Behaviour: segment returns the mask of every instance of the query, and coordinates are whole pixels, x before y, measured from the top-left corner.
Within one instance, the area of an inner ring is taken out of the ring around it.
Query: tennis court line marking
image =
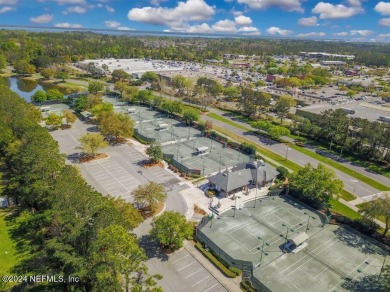
[[[200,269],[196,271],[185,277],[185,279],[186,279],[192,276],[200,271],[204,270],[202,269],[204,268],[200,268]]]
[[[314,250],[307,255],[304,255],[306,256],[301,259],[304,259],[310,255],[311,255],[310,259],[306,261],[301,264],[295,269],[288,274],[287,276],[294,272],[299,268],[305,264],[311,261],[317,256],[324,251],[336,243],[339,240],[337,240],[333,242],[328,246],[326,248],[315,254],[312,253]],[[329,241],[325,242],[325,245],[327,242]],[[335,238],[330,238],[333,239]]]
[[[290,269],[290,268],[309,256],[310,255],[305,255],[305,256],[301,258],[301,259],[296,262],[292,264],[280,273],[281,274],[284,276],[284,273]],[[330,241],[335,239],[336,238],[331,238],[329,239],[320,245],[315,248],[312,252],[320,248],[326,244]],[[294,271],[293,269],[292,273]]]
[[[198,261],[193,261],[192,263],[188,264],[185,266],[177,270],[178,271],[180,271],[188,267],[197,262]]]
[[[341,259],[345,257],[341,256],[335,261],[333,261],[335,262],[330,265],[333,266],[334,266],[336,262],[337,262]],[[329,269],[327,268],[326,267],[323,271],[318,274],[316,274],[318,275],[313,278],[317,279],[316,278],[327,270]]]
[[[193,287],[199,284],[211,276],[209,275],[206,277],[194,284],[191,286]]]
[[[188,254],[183,257],[179,259],[174,261],[174,262],[171,263],[174,264],[179,261],[189,256],[189,254]]]
[[[356,267],[356,270],[359,269],[360,266],[370,259],[370,257],[368,257]],[[336,285],[329,290],[329,291],[333,291],[343,280],[340,281],[336,284],[338,285]],[[349,273],[348,272],[347,277],[353,272],[355,271],[355,269],[353,270]],[[358,274],[358,275],[354,277],[352,281],[353,281],[361,274]],[[369,265],[366,265],[363,269],[362,271],[364,271],[367,267]]]
[[[254,221],[253,220],[250,216],[250,218],[242,223],[240,223],[233,227],[229,229],[228,229],[225,231],[226,233],[231,232],[231,233],[235,231],[236,230],[232,231],[230,231],[236,228],[237,226],[239,230],[240,229],[243,227],[239,225],[243,225],[246,222],[250,220]],[[282,208],[283,207],[277,206],[275,207],[274,208],[269,210],[267,214],[263,214],[264,216],[259,217],[260,219],[274,213]],[[278,210],[275,210],[276,209]],[[271,214],[268,214],[269,213]]]
[[[202,291],[205,292],[206,292],[210,290],[219,284],[220,283],[217,283],[215,284],[207,289],[207,290]]]

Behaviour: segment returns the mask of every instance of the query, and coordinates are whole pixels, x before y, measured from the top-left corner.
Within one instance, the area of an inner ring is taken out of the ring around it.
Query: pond
[[[28,102],[31,102],[31,97],[39,90],[41,90],[46,91],[50,89],[57,88],[55,85],[51,84],[41,84],[35,80],[25,79],[26,78],[12,77],[4,78],[0,77],[0,78],[5,79],[6,82],[11,90],[16,93],[23,98]]]

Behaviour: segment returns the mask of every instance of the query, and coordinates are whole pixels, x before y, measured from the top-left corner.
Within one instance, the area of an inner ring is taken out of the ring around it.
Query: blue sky
[[[110,29],[119,30],[139,30],[202,33],[221,33],[243,35],[251,35],[330,39],[336,38],[340,39],[362,41],[390,41],[390,2],[373,0],[325,0],[321,1],[305,0],[184,0],[180,1],[172,0],[0,0],[0,25],[42,26],[47,27]]]

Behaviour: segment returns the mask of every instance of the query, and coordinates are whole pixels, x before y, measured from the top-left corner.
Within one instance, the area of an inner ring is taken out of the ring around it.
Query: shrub
[[[238,268],[234,267],[229,267],[229,270],[233,272],[236,276],[240,276],[242,274],[242,270]]]
[[[364,218],[356,219],[352,222],[352,227],[353,227],[357,230],[369,236],[373,235],[380,227],[377,223],[370,219],[366,217],[362,217]]]
[[[289,172],[286,168],[282,166],[279,166],[275,169],[279,172],[278,179],[283,180],[289,176]]]
[[[240,287],[242,291],[247,292],[254,292],[256,291],[250,282],[246,280],[245,280],[241,282],[240,283]]]
[[[226,276],[230,278],[235,278],[236,276],[237,275],[228,268],[221,263],[214,255],[207,251],[203,248],[200,242],[197,242],[195,246],[199,251],[203,253],[204,257],[205,256]]]
[[[206,196],[210,198],[215,196],[216,195],[216,191],[214,190],[209,189],[207,190],[206,191]]]

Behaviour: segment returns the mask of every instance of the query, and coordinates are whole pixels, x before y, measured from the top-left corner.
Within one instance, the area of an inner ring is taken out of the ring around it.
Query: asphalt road
[[[242,136],[284,157],[287,155],[288,159],[302,166],[310,163],[315,166],[319,163],[317,160],[302,153],[290,148],[287,154],[287,148],[285,144],[276,142],[270,139],[256,136],[243,130],[206,116],[202,116],[202,120],[212,120],[214,124],[224,128],[234,133]],[[330,168],[334,170],[339,179],[340,179],[344,182],[344,186],[347,191],[360,197],[363,197],[378,193],[378,190],[362,182],[358,181],[353,177],[346,174],[327,165]],[[390,179],[379,175],[368,172],[361,167],[354,166],[355,170],[362,173],[367,176],[379,181],[390,186]],[[214,108],[212,111],[218,114],[223,114],[219,111],[214,111]],[[241,123],[243,126],[250,127],[248,124]],[[240,122],[235,121],[236,123],[240,123]]]

